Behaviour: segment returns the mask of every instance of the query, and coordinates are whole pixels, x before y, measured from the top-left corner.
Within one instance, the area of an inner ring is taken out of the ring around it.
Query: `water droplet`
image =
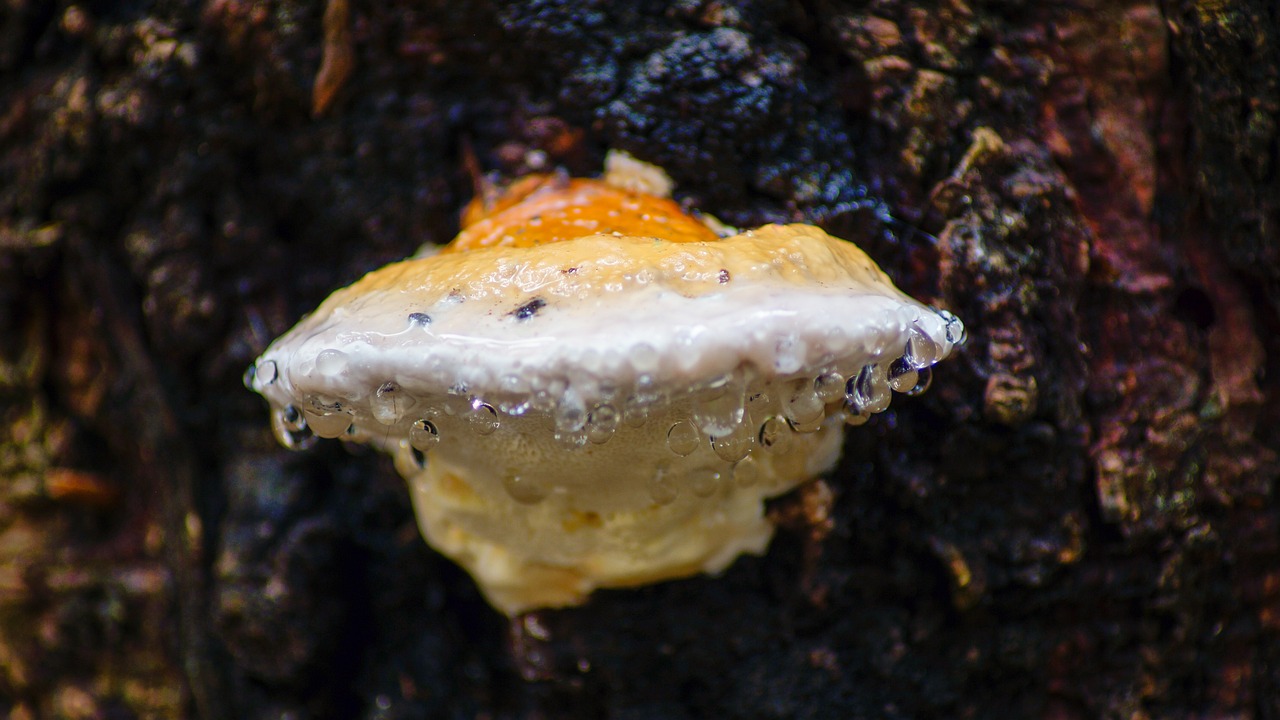
[[[717,492],[721,478],[721,474],[717,469],[706,467],[692,469],[686,477],[686,481],[694,495],[701,498],[709,498]]]
[[[586,422],[586,429],[588,438],[591,443],[600,444],[607,442],[613,435],[618,426],[620,418],[616,410],[611,405],[605,404],[596,407],[589,415]]]
[[[909,396],[914,396],[919,395],[927,391],[931,384],[932,378],[932,369],[927,367],[920,369],[917,373],[918,378],[914,386],[905,392]]]
[[[963,345],[967,340],[967,331],[964,325],[955,315],[948,311],[939,309],[938,313],[946,322],[945,330],[946,336],[946,340],[954,345]]]
[[[824,419],[825,405],[814,391],[811,382],[805,379],[799,379],[789,383],[788,390],[784,396],[784,414],[796,429],[812,427],[815,431]]]
[[[766,419],[760,426],[757,440],[764,449],[771,452],[784,453],[790,448],[793,432],[787,422],[777,416]]]
[[[763,469],[760,464],[753,455],[748,455],[734,464],[732,471],[733,478],[736,484],[740,487],[750,487],[758,483],[761,479],[763,475]]]
[[[403,396],[398,385],[393,382],[386,382],[381,385],[370,399],[370,410],[375,419],[380,423],[386,425],[393,425],[400,421],[407,410],[410,399]]]
[[[761,388],[748,391],[746,403],[746,418],[753,424],[757,425],[777,412],[773,397],[769,391],[769,385]]]
[[[918,327],[913,327],[910,331],[903,358],[908,363],[914,368],[928,367],[938,362],[940,353],[940,349],[933,339]]]
[[[492,406],[478,398],[473,398],[470,403],[470,408],[466,414],[466,420],[472,431],[481,436],[492,435],[499,427],[499,422],[496,411]]]
[[[440,440],[438,428],[432,420],[424,418],[414,422],[410,429],[409,440],[413,448],[422,452],[427,452],[436,446]]]
[[[891,388],[895,391],[903,393],[907,392],[916,385],[918,378],[918,371],[904,358],[899,358],[890,365],[889,378]]]
[[[712,438],[712,448],[716,455],[727,462],[732,463],[744,458],[751,450],[756,441],[756,434],[753,427],[745,423],[740,423],[728,435]]]
[[[408,314],[407,320],[410,326],[427,327],[432,321],[431,317],[428,314],[419,312]]]
[[[262,387],[274,383],[278,375],[277,366],[274,360],[266,360],[259,363],[256,368],[256,380]]]
[[[650,496],[657,505],[667,505],[675,501],[678,496],[678,489],[672,481],[667,468],[659,466],[647,481],[647,488]]]
[[[306,407],[303,412],[306,423],[316,435],[322,438],[336,438],[344,434],[351,425],[352,418],[350,414],[342,410],[318,410]]]
[[[555,426],[556,431],[560,433],[578,433],[585,427],[587,412],[585,405],[581,397],[571,387],[564,391],[556,409]]]
[[[290,405],[271,414],[273,431],[279,443],[287,449],[298,451],[303,450],[313,445],[316,441],[316,437],[307,425],[305,420],[295,406]]]
[[[297,407],[293,405],[287,405],[282,411],[280,416],[285,428],[292,431],[301,430],[305,425],[305,421]]]
[[[348,366],[348,358],[345,352],[334,349],[327,349],[320,352],[316,357],[315,363],[317,371],[322,375],[328,377],[335,377],[345,372]]]
[[[887,378],[887,372],[881,364],[872,363],[864,366],[857,376],[849,380],[847,401],[853,414],[879,413],[885,410],[890,404],[892,393]]]
[[[858,413],[853,411],[852,408],[846,408],[843,415],[845,424],[852,427],[857,427],[866,424],[870,417],[870,413]]]
[[[631,394],[623,401],[622,417],[622,421],[627,425],[631,427],[641,427],[649,417],[649,405],[644,396],[637,394]]]
[[[651,345],[647,343],[638,343],[632,347],[628,355],[628,360],[637,373],[651,373],[658,369],[660,356],[657,350]]]
[[[672,452],[680,456],[688,456],[696,450],[702,440],[699,430],[688,420],[681,420],[674,423],[669,429],[667,436],[668,445]]]
[[[525,476],[512,473],[504,474],[502,481],[503,486],[510,497],[518,503],[530,505],[535,504],[547,497],[549,490],[540,483]]]
[[[813,388],[815,394],[824,404],[836,402],[844,399],[846,380],[836,372],[829,372],[819,375],[814,379]]]
[[[706,434],[712,436],[727,435],[742,422],[745,410],[745,384],[740,377],[727,377],[695,396],[692,406],[692,421]]]

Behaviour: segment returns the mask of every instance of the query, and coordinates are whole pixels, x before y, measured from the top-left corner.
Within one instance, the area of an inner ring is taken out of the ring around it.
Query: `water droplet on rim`
[[[736,375],[719,379],[709,387],[696,395],[693,402],[691,411],[693,423],[704,433],[710,436],[727,435],[742,422],[745,410],[745,383]]]
[[[369,399],[370,410],[375,420],[384,425],[392,425],[398,423],[408,409],[411,399],[402,396],[399,386],[393,382],[384,382]]]
[[[312,446],[317,439],[296,407],[290,405],[280,410],[273,412],[271,416],[273,433],[281,445],[290,450],[300,451]]]
[[[850,408],[846,408],[844,414],[844,421],[847,426],[856,427],[866,424],[870,417],[870,413],[856,413]]]
[[[291,404],[284,407],[280,415],[280,417],[286,429],[293,431],[301,430],[305,426],[305,422],[300,412],[297,407]]]
[[[586,429],[588,438],[591,443],[600,444],[607,442],[614,434],[618,426],[620,419],[616,410],[611,405],[603,404],[592,410],[586,421]]]
[[[930,366],[939,361],[940,349],[933,339],[917,326],[910,329],[908,340],[902,358],[913,367],[917,369]]]
[[[352,421],[351,415],[343,410],[331,410],[325,409],[321,410],[306,408],[303,412],[306,423],[314,432],[318,436],[322,438],[334,438],[339,437],[346,432]]]
[[[470,408],[466,415],[466,419],[469,426],[476,434],[483,436],[491,435],[498,430],[500,424],[494,407],[478,398],[473,398],[470,404]]]
[[[849,380],[847,402],[853,414],[879,413],[887,409],[891,401],[892,392],[887,378],[888,372],[879,364],[874,363],[864,366],[858,375]]]
[[[409,440],[414,449],[424,452],[429,451],[438,444],[440,439],[438,428],[432,420],[424,418],[414,422],[410,429]]]
[[[688,420],[681,420],[674,423],[669,429],[667,435],[668,445],[672,452],[680,456],[687,456],[694,452],[701,442],[701,435],[697,428]]]
[[[328,377],[334,377],[339,375],[347,370],[348,364],[348,359],[346,353],[335,349],[327,349],[320,352],[316,357],[315,363],[316,369],[321,375]]]
[[[256,367],[256,380],[263,386],[269,385],[275,382],[278,375],[277,366],[274,360],[266,360],[259,363]]]
[[[909,397],[919,395],[927,391],[931,384],[932,378],[932,369],[927,367],[920,369],[917,373],[917,380],[914,386],[907,390],[906,393]]]
[[[811,381],[801,378],[790,383],[783,403],[785,416],[792,426],[801,432],[812,432],[817,430],[821,425],[825,417],[825,405],[813,390]]]
[[[962,322],[955,315],[945,310],[941,310],[937,313],[945,320],[946,324],[945,328],[946,340],[950,343],[957,346],[965,344],[967,340],[967,330]]]
[[[772,452],[786,452],[790,446],[792,438],[792,430],[788,423],[781,418],[775,416],[767,419],[760,425],[757,441],[766,450]]]
[[[568,388],[564,392],[559,401],[555,417],[555,428],[558,433],[570,434],[582,431],[586,425],[587,411],[582,399],[572,388]]]
[[[741,423],[725,436],[713,438],[712,443],[712,448],[716,455],[727,462],[732,463],[746,457],[756,442],[756,435],[754,428],[745,423]]]
[[[918,378],[918,371],[904,358],[899,358],[890,365],[889,375],[890,385],[894,391],[905,393],[916,385]]]
[[[834,372],[828,372],[815,377],[813,384],[814,393],[824,403],[832,403],[842,400],[845,394],[846,379]]]
[[[622,420],[626,425],[633,427],[641,427],[649,417],[649,403],[644,396],[637,394],[631,394],[623,401]]]

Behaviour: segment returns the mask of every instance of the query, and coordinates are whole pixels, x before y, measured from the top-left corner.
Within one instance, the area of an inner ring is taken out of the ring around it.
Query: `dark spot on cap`
[[[546,301],[539,297],[535,297],[519,307],[510,314],[514,316],[519,320],[527,320],[535,315],[542,308],[546,306]]]
[[[426,313],[415,312],[408,315],[408,321],[410,325],[423,326],[429,325],[433,319]]]
[[[725,284],[729,282],[731,278],[730,272],[726,269],[720,269],[718,276],[718,280],[720,284]]]
[[[578,270],[577,266],[566,268],[562,270],[562,273],[568,275],[576,274]]]
[[[461,302],[465,300],[465,296],[464,296],[459,288],[453,288],[448,295],[447,299],[452,302]]]

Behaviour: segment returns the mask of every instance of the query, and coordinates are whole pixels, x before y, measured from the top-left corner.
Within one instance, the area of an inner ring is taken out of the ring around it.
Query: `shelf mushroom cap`
[[[591,180],[534,181],[472,221],[445,251],[389,265],[334,293],[258,358],[250,384],[271,403],[276,434],[287,447],[305,445],[313,434],[370,443],[392,453],[410,485],[423,534],[434,547],[466,567],[494,606],[510,615],[533,608],[578,604],[596,587],[617,587],[721,570],[742,552],[762,553],[771,535],[761,502],[829,469],[838,458],[841,429],[886,408],[893,389],[910,393],[926,385],[930,366],[950,353],[963,334],[959,320],[907,297],[859,248],[809,225],[769,225],[723,239],[666,199]]]

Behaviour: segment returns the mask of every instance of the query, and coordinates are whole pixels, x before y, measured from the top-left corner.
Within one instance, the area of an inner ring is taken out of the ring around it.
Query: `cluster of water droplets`
[[[931,379],[930,367],[940,359],[944,349],[920,328],[912,326],[899,352],[872,351],[780,377],[766,375],[749,365],[685,388],[659,389],[650,374],[642,373],[626,388],[607,387],[598,380],[499,378],[492,393],[472,394],[464,387],[451,387],[447,393],[415,396],[395,380],[386,379],[363,397],[334,398],[311,395],[296,404],[273,405],[272,426],[280,443],[291,450],[308,448],[317,438],[401,438],[399,446],[419,469],[426,466],[429,454],[450,440],[450,433],[482,437],[501,432],[527,432],[536,420],[564,451],[580,452],[612,442],[617,434],[649,429],[648,436],[663,438],[671,461],[658,463],[648,484],[650,498],[658,505],[674,502],[685,491],[696,497],[711,497],[732,482],[745,488],[766,481],[772,456],[794,452],[797,436],[816,432],[834,421],[858,426],[889,407],[893,392],[915,395],[927,390]],[[548,495],[549,488],[514,470],[503,478],[503,488],[519,503],[537,503]],[[279,379],[279,367],[268,358],[247,370],[244,384],[261,392]],[[315,359],[315,371],[327,378],[347,371],[347,356],[339,350],[324,350]],[[963,343],[963,326],[951,314],[942,313],[948,343]],[[647,358],[642,345],[632,367],[656,366],[657,358]]]

